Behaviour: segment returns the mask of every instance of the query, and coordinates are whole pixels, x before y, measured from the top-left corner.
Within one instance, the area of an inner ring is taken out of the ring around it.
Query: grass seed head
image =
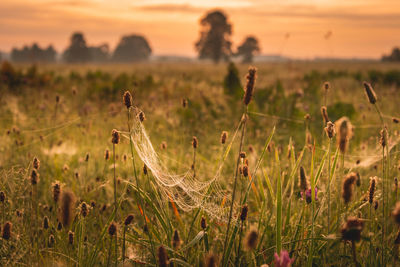
[[[112,132],[112,143],[115,144],[119,144],[120,140],[120,133],[115,129],[113,129]]]
[[[240,219],[243,223],[247,218],[248,212],[248,206],[246,203],[244,206],[243,204],[240,215]]]
[[[368,199],[370,204],[372,204],[374,200],[374,195],[376,184],[376,177],[372,177],[374,178],[371,178],[370,182],[369,191],[369,199]]]
[[[224,131],[221,133],[221,137],[220,140],[221,144],[225,144],[228,136],[228,132]]]
[[[364,81],[363,83],[365,90],[366,96],[367,94],[368,99],[371,104],[375,104],[377,100],[377,97],[370,83],[368,83]]]
[[[49,219],[46,215],[43,219],[43,229],[47,230],[49,227]]]
[[[205,230],[207,227],[207,223],[205,217],[202,217],[200,223],[202,229]]]
[[[342,225],[341,230],[342,239],[346,241],[352,241],[356,242],[360,241],[361,237],[361,233],[363,229],[364,225],[364,221],[363,220],[356,217],[349,217],[346,222]]]
[[[325,130],[326,133],[329,139],[332,139],[334,136],[336,132],[335,130],[335,126],[330,120],[329,122],[328,120],[327,125],[324,130]]]
[[[180,236],[178,230],[175,230],[173,236],[173,247],[175,250],[179,249],[179,246],[180,248],[182,242],[180,238]]]
[[[54,181],[56,182],[52,183],[52,193],[53,199],[55,203],[58,203],[61,191],[61,185],[59,181]]]
[[[250,67],[248,71],[248,73],[246,77],[247,81],[245,89],[244,99],[243,100],[245,105],[247,106],[250,102],[252,98],[254,91],[256,76],[256,68],[252,67]]]
[[[6,196],[4,192],[2,190],[0,193],[0,202],[4,203],[6,198]]]
[[[259,235],[256,229],[251,229],[247,234],[245,240],[244,239],[246,249],[250,251],[250,250],[254,250],[257,247]]]
[[[104,155],[105,160],[109,160],[110,158],[110,151],[107,149],[106,148]]]
[[[75,196],[72,192],[67,190],[63,190],[61,194],[60,203],[60,214],[59,218],[65,228],[67,226],[71,223],[75,216]]]
[[[33,162],[33,168],[37,170],[39,170],[40,166],[40,160],[36,157],[34,157]]]
[[[159,267],[167,267],[168,265],[168,257],[166,249],[162,245],[158,247],[157,251],[158,261]]]
[[[394,209],[392,213],[392,215],[395,221],[399,226],[400,224],[400,202],[397,202]]]
[[[300,172],[299,179],[299,186],[302,192],[305,192],[308,188],[308,183],[304,167],[302,166],[300,166],[300,169],[299,174]]]
[[[12,223],[8,221],[4,224],[2,231],[2,238],[5,240],[9,240],[11,238],[12,234]]]
[[[197,149],[198,145],[198,140],[196,136],[193,136],[192,141],[192,145],[194,149]]]
[[[328,115],[327,108],[326,106],[322,106],[321,109],[321,114],[323,118],[324,123],[326,123],[330,121]]]
[[[128,110],[131,106],[132,108],[132,96],[130,92],[128,91],[126,91],[123,96],[123,102],[124,104],[127,108]]]
[[[204,266],[207,267],[217,267],[218,265],[218,259],[216,255],[211,252],[211,253],[208,254],[205,259],[205,263]]]
[[[37,170],[38,169],[32,169],[32,171],[30,177],[30,181],[32,185],[36,185],[37,184],[39,180],[39,176],[40,176]]]
[[[108,233],[111,237],[112,236],[116,235],[117,231],[117,224],[114,222],[113,222],[109,225],[108,229]]]
[[[337,137],[337,145],[341,153],[344,154],[346,153],[348,149],[349,141],[353,135],[353,127],[350,121],[345,117],[341,117],[335,124],[337,128],[336,131],[338,136]]]
[[[352,172],[345,176],[345,177],[343,181],[342,192],[342,197],[344,201],[346,204],[350,202],[352,198],[353,194],[353,190],[354,184],[355,183],[357,179],[357,174],[354,172]]]
[[[68,233],[68,243],[71,245],[75,244],[74,243],[74,232],[70,231]]]
[[[134,218],[135,217],[131,214],[127,215],[126,219],[125,217],[124,225],[127,226],[131,224]]]

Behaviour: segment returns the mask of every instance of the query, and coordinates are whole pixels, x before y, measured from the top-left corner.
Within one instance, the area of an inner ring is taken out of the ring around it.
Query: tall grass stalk
[[[223,249],[223,253],[222,262],[225,263],[225,256],[229,232],[232,218],[233,210],[235,199],[238,176],[238,175],[240,160],[240,156],[238,152],[236,165],[235,169],[234,182],[232,194],[231,199],[231,203],[230,207],[228,220]],[[243,144],[244,142],[246,125],[247,121],[247,116],[248,110],[247,106],[243,106],[245,110],[242,117],[242,129],[239,147],[239,152],[242,151]]]

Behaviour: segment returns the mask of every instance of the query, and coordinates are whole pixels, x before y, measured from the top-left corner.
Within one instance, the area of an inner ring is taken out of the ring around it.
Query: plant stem
[[[352,248],[353,259],[355,267],[359,266],[358,265],[356,254],[356,248],[355,241],[353,241],[351,242]]]
[[[237,160],[236,165],[234,180],[234,185],[232,193],[231,202],[228,220],[227,228],[225,236],[223,252],[222,262],[224,265],[225,259],[225,255],[226,247],[228,239],[228,235],[229,233],[232,216],[234,203],[235,199],[237,183],[239,165],[240,161],[240,154],[239,154],[242,149],[243,144],[244,140],[246,124],[247,120],[247,105],[243,114],[242,120],[243,120],[241,137],[240,142],[239,148],[239,152],[237,156]]]

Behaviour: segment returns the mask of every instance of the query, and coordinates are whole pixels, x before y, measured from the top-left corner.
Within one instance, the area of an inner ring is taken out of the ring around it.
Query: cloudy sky
[[[169,54],[189,56],[195,56],[194,44],[199,36],[199,20],[210,9],[219,8],[225,11],[233,25],[232,40],[235,48],[248,35],[255,35],[259,40],[263,54],[280,54],[301,58],[307,58],[333,56],[337,57],[378,58],[384,53],[389,52],[393,46],[400,46],[400,0],[394,0],[223,0],[96,0],[0,0],[0,50],[9,51],[12,47],[37,42],[44,47],[52,43],[59,52],[67,46],[71,33],[78,30],[84,32],[88,43],[92,46],[106,42],[113,48],[123,34],[136,33],[146,35],[155,54]]]

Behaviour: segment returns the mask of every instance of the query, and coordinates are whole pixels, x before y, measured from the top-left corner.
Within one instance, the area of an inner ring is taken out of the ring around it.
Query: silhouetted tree
[[[138,35],[130,35],[122,37],[113,54],[113,61],[122,62],[132,62],[136,61],[147,60],[151,54],[152,50],[146,39],[142,36]]]
[[[227,17],[223,12],[219,10],[215,10],[208,13],[201,19],[200,23],[202,27],[200,34],[200,39],[195,45],[196,50],[199,52],[199,58],[202,59],[211,58],[216,64],[222,59],[227,60],[231,54],[231,42],[229,39],[232,32],[232,26],[228,21]]]
[[[396,62],[400,61],[400,48],[398,47],[394,47],[390,55],[385,55],[382,57],[382,61],[392,61]]]
[[[54,62],[56,58],[56,52],[53,47],[54,46],[49,45],[46,49],[41,49],[37,43],[33,43],[32,46],[25,46],[21,49],[15,48],[12,49],[11,56],[11,60],[15,62]]]
[[[73,33],[70,39],[70,46],[64,51],[63,56],[64,61],[68,62],[69,63],[78,63],[87,62],[91,60],[89,49],[87,46],[86,41],[83,34],[79,32],[74,32],[76,33]]]
[[[103,45],[90,47],[89,48],[90,57],[93,62],[105,62],[109,60],[109,56],[110,52],[109,53],[109,48],[108,44],[101,44]]]
[[[254,54],[259,52],[260,50],[259,46],[258,41],[255,37],[251,36],[248,36],[242,44],[238,48],[237,54],[241,56],[243,56],[243,58],[242,62],[245,63],[250,63],[254,60],[253,59]]]

